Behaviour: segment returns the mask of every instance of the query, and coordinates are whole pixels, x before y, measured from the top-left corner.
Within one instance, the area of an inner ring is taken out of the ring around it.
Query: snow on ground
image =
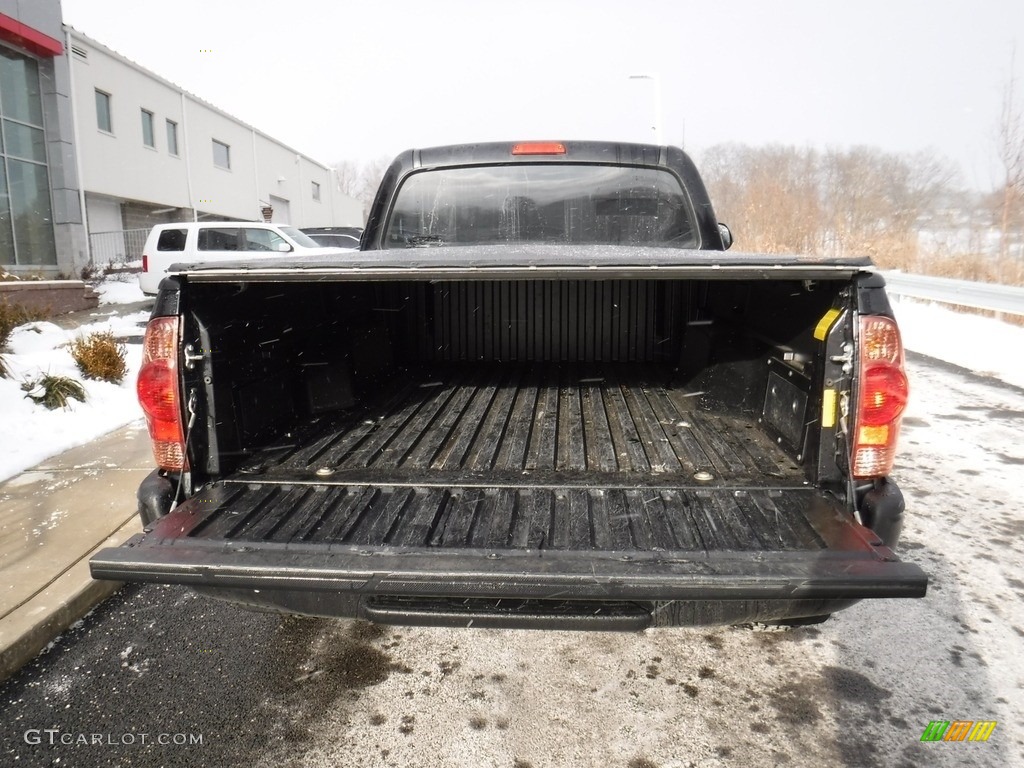
[[[78,446],[142,417],[135,395],[135,381],[141,362],[141,335],[149,313],[142,311],[85,325],[75,330],[65,330],[50,322],[33,322],[19,327],[13,333],[4,356],[10,373],[7,378],[0,378],[0,422],[4,436],[0,444],[0,482],[72,447]],[[98,331],[112,331],[117,338],[133,338],[133,343],[126,344],[127,373],[122,384],[85,380],[70,355],[68,344],[77,337]],[[35,379],[43,374],[66,375],[82,382],[87,394],[85,403],[71,400],[67,409],[48,410],[26,398],[20,384],[27,379]]]
[[[1024,386],[1024,328],[991,318],[955,312],[940,305],[913,301],[904,298],[893,302],[893,309],[907,349],[989,376],[1020,387]]]
[[[125,304],[143,301],[147,298],[139,287],[137,275],[129,274],[130,280],[125,281],[117,280],[107,280],[95,287],[100,296],[100,304]]]

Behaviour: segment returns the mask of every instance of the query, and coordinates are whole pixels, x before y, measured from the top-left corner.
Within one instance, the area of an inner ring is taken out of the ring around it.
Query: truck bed
[[[285,602],[315,601],[309,612],[365,615],[383,622],[392,610],[405,622],[419,609],[436,621],[439,613],[464,620],[445,600],[452,597],[474,622],[496,624],[493,607],[466,609],[473,600],[521,601],[513,622],[520,627],[529,601],[544,603],[545,617],[559,595],[588,611],[598,600],[608,622],[608,601],[627,601],[630,628],[653,621],[653,605],[686,600],[732,600],[742,615],[765,615],[745,601],[853,599],[870,596],[908,596],[924,589],[916,568],[898,563],[874,535],[843,512],[842,503],[806,482],[802,471],[758,426],[756,418],[700,409],[700,394],[674,385],[669,368],[656,366],[534,364],[517,366],[430,366],[407,371],[400,384],[352,410],[312,420],[268,446],[234,474],[210,485],[161,521],[134,546],[93,561],[94,573],[110,579],[130,572],[134,580],[173,581],[234,591],[232,599],[273,605],[275,592],[287,591]]]
[[[663,366],[522,364],[518,365],[459,365],[404,370],[399,383],[368,404],[312,423],[295,432],[289,442],[272,445],[242,469],[247,474],[273,472],[276,481],[330,471],[333,482],[340,476],[401,485],[429,485],[470,483],[484,471],[489,483],[511,486],[593,484],[598,476],[614,485],[642,482],[691,482],[697,471],[711,474],[701,485],[738,487],[779,483],[800,487],[804,472],[757,426],[756,417],[716,413],[698,408],[702,392],[675,385],[671,370]]]
[[[809,490],[798,467],[748,418],[697,410],[698,393],[669,387],[671,372],[651,366],[534,366],[508,369],[495,366],[430,368],[403,377],[403,384],[373,404],[294,432],[295,442],[273,445],[222,485],[230,496],[192,535],[250,541],[444,547],[666,551],[720,549],[806,549],[826,546],[814,527],[801,513]]]

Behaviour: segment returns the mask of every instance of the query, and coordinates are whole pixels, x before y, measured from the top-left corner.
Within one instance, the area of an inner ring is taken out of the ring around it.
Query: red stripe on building
[[[61,42],[10,17],[0,13],[0,40],[13,44],[38,56],[49,57],[60,55],[64,49]]]

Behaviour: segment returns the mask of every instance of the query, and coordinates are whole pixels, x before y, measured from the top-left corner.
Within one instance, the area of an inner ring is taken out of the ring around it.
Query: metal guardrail
[[[1024,315],[1024,288],[1020,287],[977,282],[888,271],[883,271],[887,293],[894,296],[902,296],[1011,314]]]
[[[111,264],[116,265],[141,260],[143,248],[150,228],[124,230],[92,233],[90,237],[90,245],[93,264],[100,266]]]

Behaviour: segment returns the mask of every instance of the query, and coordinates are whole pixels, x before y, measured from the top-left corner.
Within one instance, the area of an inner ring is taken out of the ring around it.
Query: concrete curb
[[[141,530],[141,524],[134,514],[107,538],[29,600],[5,617],[0,632],[0,683],[12,676],[42,651],[52,641],[74,623],[123,586],[120,582],[99,581],[91,579],[88,560],[102,548],[119,546]]]

